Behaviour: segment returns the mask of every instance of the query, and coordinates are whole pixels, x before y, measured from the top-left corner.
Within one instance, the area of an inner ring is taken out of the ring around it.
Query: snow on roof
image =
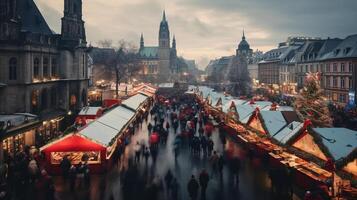
[[[20,125],[24,123],[28,120],[33,120],[37,118],[37,116],[29,113],[14,113],[16,114],[6,115],[0,115],[0,120],[1,122],[5,122],[5,125],[8,122],[12,123],[11,124],[11,126],[16,126]]]
[[[122,104],[134,110],[137,110],[138,108],[148,97],[142,94],[137,94],[123,101]]]
[[[340,159],[348,156],[353,150],[357,148],[357,131],[349,130],[351,129],[341,128],[313,128],[314,131],[319,134],[322,138],[323,145],[327,147],[329,151],[332,155],[335,160],[339,160]]]
[[[222,108],[223,112],[227,113],[228,110],[231,105],[231,102],[233,101],[235,103],[237,110],[237,111],[239,115],[239,121],[241,121],[243,123],[247,123],[249,119],[249,118],[254,111],[255,109],[255,107],[251,105],[243,105],[241,104],[245,101],[241,100],[235,99],[229,101],[225,104],[224,104]]]
[[[260,113],[262,118],[263,118],[265,126],[269,134],[269,135],[273,136],[287,124],[283,116],[280,111],[261,111]]]
[[[163,88],[173,88],[174,87],[174,83],[162,83],[158,85],[158,87]]]
[[[79,132],[82,135],[86,137],[94,140],[106,146],[109,146],[109,144],[117,135],[122,129],[130,120],[135,114],[136,113],[124,107],[120,106],[119,106],[108,112],[101,117],[90,123]]]
[[[102,107],[92,107],[86,106],[88,107],[83,107],[79,114],[80,115],[96,115],[101,108]]]
[[[286,126],[280,131],[274,135],[273,134],[273,138],[283,144],[285,144],[294,136],[300,131],[303,126],[303,123],[295,121],[292,122]]]

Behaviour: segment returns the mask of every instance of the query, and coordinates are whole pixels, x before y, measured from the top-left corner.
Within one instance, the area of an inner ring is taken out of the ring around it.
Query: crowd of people
[[[32,148],[25,146],[22,151],[17,152],[14,156],[6,155],[0,169],[0,200],[10,200],[14,199],[19,200],[50,200],[54,199],[54,194],[55,192],[53,179],[47,172],[44,168],[44,158],[39,153],[37,149]]]

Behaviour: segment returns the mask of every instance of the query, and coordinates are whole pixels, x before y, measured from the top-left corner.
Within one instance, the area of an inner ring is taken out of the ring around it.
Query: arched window
[[[15,58],[11,58],[9,61],[9,80],[16,80],[17,78],[17,59]]]
[[[33,90],[31,96],[31,103],[32,113],[37,113],[38,111],[38,107],[39,103],[38,105],[39,97],[39,90]]]
[[[70,98],[70,104],[71,106],[75,106],[77,102],[77,99],[75,95],[71,95]]]
[[[54,57],[51,62],[51,74],[53,77],[57,76],[57,61]]]
[[[43,77],[48,77],[49,76],[48,69],[49,62],[48,58],[44,58],[43,61]]]
[[[53,87],[51,90],[51,107],[55,108],[57,104],[57,91],[56,87]]]
[[[48,94],[47,89],[43,89],[41,95],[41,100],[42,110],[44,110],[48,108]]]
[[[34,78],[38,78],[39,76],[39,69],[40,65],[39,67],[40,63],[39,58],[35,58],[34,60],[33,73]]]

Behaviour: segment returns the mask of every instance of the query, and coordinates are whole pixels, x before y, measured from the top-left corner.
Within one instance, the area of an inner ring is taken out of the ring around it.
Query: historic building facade
[[[10,116],[15,113],[28,113],[35,114],[44,129],[48,127],[57,129],[59,125],[58,118],[64,115],[78,110],[87,104],[87,89],[88,85],[87,68],[87,52],[86,37],[84,23],[82,19],[82,0],[64,0],[64,15],[61,20],[62,22],[61,33],[57,34],[52,31],[43,17],[33,0],[6,0],[0,2],[0,95],[1,99],[0,108],[0,113],[4,119],[8,119],[7,124],[7,129],[10,135],[9,130],[14,128]],[[52,131],[44,130],[45,134]],[[15,134],[22,134],[18,130]],[[37,134],[38,129],[34,130]]]
[[[145,46],[143,34],[141,35],[140,42],[140,46],[139,53],[141,57],[141,60],[143,67],[139,75],[141,80],[152,82],[162,82],[173,81],[177,80],[177,75],[179,72],[177,60],[176,40],[174,35],[173,38],[171,47],[170,45],[170,34],[168,22],[164,11],[162,20],[160,24],[158,42],[158,46]]]

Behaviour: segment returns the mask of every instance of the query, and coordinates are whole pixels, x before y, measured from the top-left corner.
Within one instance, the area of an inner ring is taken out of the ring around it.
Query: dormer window
[[[341,49],[336,49],[335,52],[335,56],[337,56],[339,54],[340,50]]]
[[[351,49],[352,48],[348,47],[344,49],[344,53],[345,55],[349,53]]]

